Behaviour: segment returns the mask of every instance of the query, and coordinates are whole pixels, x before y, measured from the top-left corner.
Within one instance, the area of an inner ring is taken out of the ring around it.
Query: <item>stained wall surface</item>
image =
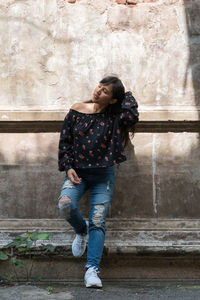
[[[170,218],[198,218],[199,214],[200,164],[199,138],[198,133],[137,133],[133,141],[134,145],[130,143],[126,151],[128,160],[116,168],[116,182],[113,199],[109,213],[109,217],[118,218],[149,218],[153,217]],[[59,137],[59,133],[41,133],[37,134],[31,133],[29,134],[0,134],[3,144],[1,154],[1,169],[0,176],[1,182],[0,201],[0,218],[58,218],[57,200],[65,174],[57,172],[57,142]],[[88,192],[80,204],[81,210],[86,217],[88,214],[89,194]]]
[[[94,1],[80,0],[75,3],[71,4],[64,0],[27,0],[22,1],[4,0],[0,6],[0,19],[1,41],[0,58],[1,62],[0,97],[0,109],[65,109],[75,101],[89,99],[93,88],[105,73],[117,73],[122,79],[126,86],[132,90],[141,105],[170,106],[199,105],[199,101],[195,101],[192,63],[197,73],[199,69],[199,1],[185,1],[180,0],[134,1],[136,5],[123,5],[111,0],[101,1]],[[191,44],[189,35],[192,35]],[[187,22],[190,26],[188,30]]]
[[[0,121],[15,119],[15,113],[21,112],[19,122],[27,119],[27,114],[32,113],[32,120],[37,111],[44,115],[53,112],[65,113],[73,103],[90,99],[94,87],[105,74],[112,73],[119,75],[127,89],[131,89],[138,101],[141,118],[146,114],[146,122],[154,121],[164,111],[164,121],[176,119],[176,115],[181,114],[181,120],[186,120],[189,112],[192,120],[199,121],[200,91],[200,24],[199,20],[200,6],[199,1],[179,0],[120,1],[108,0],[102,1],[78,0],[73,3],[63,0],[4,0],[0,5],[0,63],[1,67],[0,82]],[[134,218],[148,218],[152,217],[169,218],[199,218],[200,167],[199,133],[186,130],[182,132],[172,132],[170,121],[166,133],[138,131],[126,150],[128,160],[116,170],[116,184],[113,201],[109,213],[109,217]],[[57,201],[64,174],[57,171],[57,149],[59,132],[45,133],[5,133],[0,134],[1,145],[0,150],[0,218],[58,218]],[[81,203],[82,212],[86,215],[89,199],[88,193]]]

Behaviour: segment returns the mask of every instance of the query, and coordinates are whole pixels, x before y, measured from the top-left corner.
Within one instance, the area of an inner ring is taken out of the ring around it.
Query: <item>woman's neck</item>
[[[98,113],[105,112],[107,106],[102,106],[96,103],[93,103],[93,111],[94,113]]]

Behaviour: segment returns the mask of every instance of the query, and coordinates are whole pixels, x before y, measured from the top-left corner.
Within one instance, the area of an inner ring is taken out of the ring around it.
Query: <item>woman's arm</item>
[[[58,158],[58,167],[59,171],[66,171],[66,172],[73,167],[73,135],[72,131],[73,121],[71,112],[69,112],[66,116],[64,120],[60,135],[59,145]]]
[[[139,121],[139,114],[137,109],[138,107],[138,105],[135,99],[130,91],[129,91],[125,93],[125,97],[122,103],[121,110],[121,114],[120,112],[119,119],[120,125],[131,126],[135,124]]]

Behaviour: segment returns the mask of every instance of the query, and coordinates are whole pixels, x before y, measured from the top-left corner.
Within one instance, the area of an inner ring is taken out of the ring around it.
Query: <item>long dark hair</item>
[[[112,97],[113,99],[117,99],[117,102],[113,104],[109,104],[106,109],[106,112],[113,116],[120,113],[122,109],[121,108],[122,102],[125,96],[125,90],[124,86],[119,78],[115,76],[106,76],[99,82],[102,84],[106,86],[110,84],[112,84]],[[120,133],[124,147],[126,147],[128,143],[129,139],[129,132],[133,133],[132,134],[132,136],[134,136],[135,128],[135,126],[128,127],[126,126],[120,126]],[[92,102],[91,100],[89,101],[85,101],[88,102]]]

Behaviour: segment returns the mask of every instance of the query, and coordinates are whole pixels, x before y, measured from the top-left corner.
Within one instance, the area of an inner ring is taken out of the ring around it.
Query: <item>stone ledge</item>
[[[56,132],[60,132],[62,125],[62,121],[0,121],[0,133],[27,133]],[[159,133],[174,132],[200,132],[200,121],[172,121],[140,121],[136,126],[136,132],[152,133],[155,132]]]
[[[158,255],[180,255],[193,254],[200,255],[200,220],[194,219],[137,219],[131,220],[107,219],[107,231],[104,251],[108,254],[127,254],[142,255],[147,254]],[[65,256],[71,256],[71,244],[74,238],[74,234],[69,225],[64,220],[58,219],[0,219],[0,247],[10,242],[13,236],[26,232],[27,230],[32,231],[36,230],[43,231],[47,231],[52,233],[51,240],[46,243],[52,243],[57,249],[57,254],[61,253]],[[37,242],[38,251],[38,256],[40,253],[41,243]],[[46,244],[43,240],[42,244]]]
[[[139,111],[140,113],[140,121],[137,125],[136,130],[138,132],[200,132],[200,122],[199,118],[200,114],[200,108],[192,106],[186,106],[182,108],[175,106],[165,106],[161,107],[151,106],[141,106]],[[6,111],[0,110],[0,133],[28,133],[51,132],[60,132],[63,120],[66,114],[65,111]]]
[[[189,121],[199,121],[200,111],[200,107],[198,106],[151,106],[147,106],[139,105],[140,120],[143,121],[184,121],[182,120]],[[0,110],[0,122],[13,121],[58,121],[63,121],[64,118],[67,112],[67,107],[66,110],[25,110],[27,109],[21,110]]]
[[[169,230],[174,231],[200,231],[200,219],[170,219],[146,218],[121,219],[107,218],[107,230],[112,231],[119,231],[117,230],[126,231],[128,230],[135,231],[143,230],[148,231],[156,230],[163,231]],[[0,232],[24,232],[24,230],[41,230],[45,231],[49,230],[52,232],[64,232],[69,231],[70,227],[65,220],[60,219],[8,219],[4,218],[0,220]]]

